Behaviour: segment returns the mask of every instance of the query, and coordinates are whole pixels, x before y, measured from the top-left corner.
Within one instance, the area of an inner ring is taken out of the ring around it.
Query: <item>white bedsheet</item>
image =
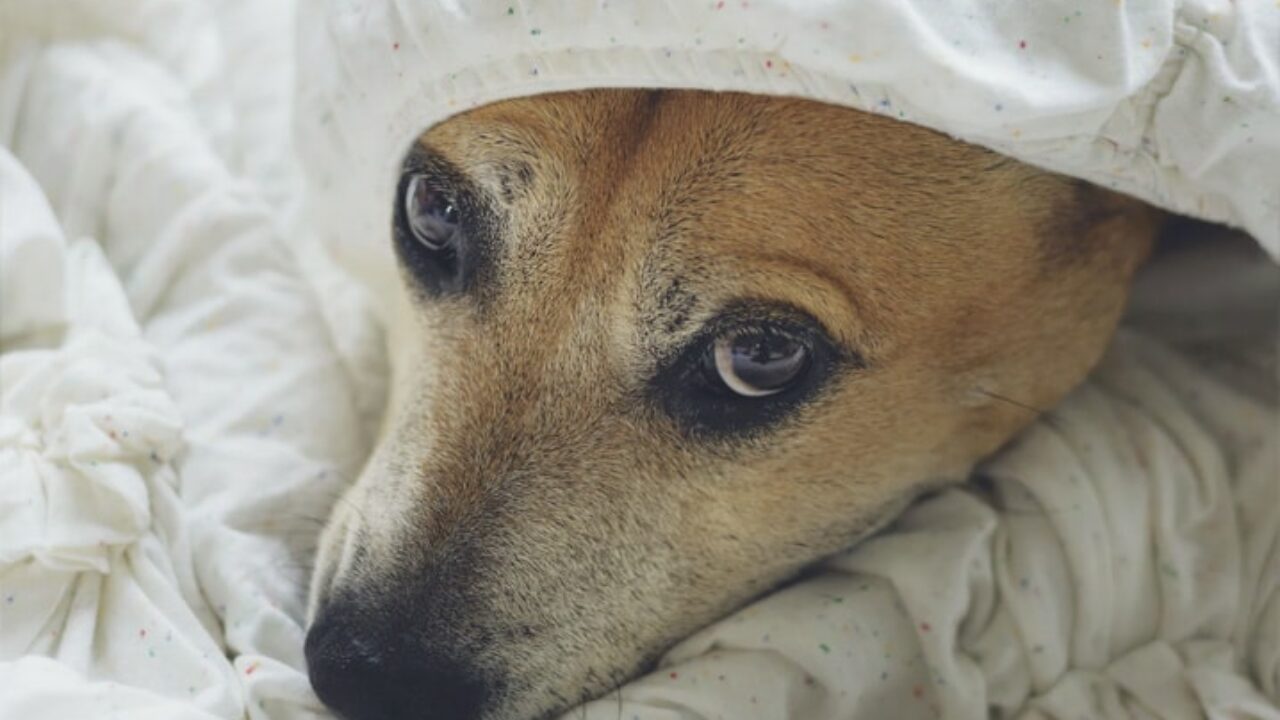
[[[422,129],[475,105],[516,96],[587,87],[689,87],[808,97],[924,125],[1044,167],[1124,191],[1179,212],[1243,227],[1280,259],[1280,25],[1280,6],[1273,0],[973,0],[959,3],[942,0],[687,0],[572,0],[516,2],[496,0],[320,0],[300,16],[297,118],[300,154],[307,167],[311,215],[322,219],[320,240],[342,267],[378,287],[395,280],[389,249],[380,241],[402,157]]]
[[[380,401],[380,352],[364,301],[294,217],[300,185],[289,139],[294,48],[290,4],[247,0],[0,0],[0,720],[286,718],[327,717],[307,687],[301,652],[303,583],[315,534],[337,492],[359,470]],[[1276,399],[1276,269],[1254,256],[1219,273],[1231,281],[1177,309],[1159,292],[1186,285],[1186,267],[1152,284],[1138,331],[1124,333],[1091,381],[979,472],[985,481],[923,500],[885,534],[829,562],[813,577],[764,599],[674,647],[654,673],[565,717],[665,719],[984,718],[989,704],[1017,718],[1280,718],[1280,437]]]

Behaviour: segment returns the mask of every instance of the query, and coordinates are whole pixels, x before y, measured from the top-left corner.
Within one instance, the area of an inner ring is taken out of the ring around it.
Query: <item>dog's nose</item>
[[[391,640],[377,642],[374,638],[386,638],[398,629],[390,628],[372,635],[340,611],[321,613],[308,632],[305,645],[305,654],[311,683],[320,700],[345,720],[473,720],[478,717],[486,697],[485,685],[478,675],[442,654],[407,648],[406,643],[391,635]]]

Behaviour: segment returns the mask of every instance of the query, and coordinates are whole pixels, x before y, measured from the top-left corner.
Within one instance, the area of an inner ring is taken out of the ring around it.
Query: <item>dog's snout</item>
[[[358,619],[358,615],[340,608],[331,608],[322,612],[308,632],[305,645],[305,654],[311,683],[320,700],[345,720],[473,720],[479,717],[487,695],[487,689],[482,679],[445,653],[417,647],[403,637],[403,627],[372,628]]]

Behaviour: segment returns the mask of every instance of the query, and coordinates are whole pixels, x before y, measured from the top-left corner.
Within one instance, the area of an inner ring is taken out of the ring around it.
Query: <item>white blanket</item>
[[[319,162],[312,132],[325,118],[291,116],[294,52],[291,5],[247,0],[0,0],[0,718],[255,718],[327,717],[307,687],[302,658],[302,590],[315,534],[338,490],[359,471],[380,402],[381,352],[345,251],[295,218],[301,177],[289,144],[291,122],[304,128],[311,169]],[[992,705],[1006,718],[1280,718],[1280,448],[1275,375],[1277,272],[1254,256],[1216,270],[1193,258],[1190,277],[1229,280],[1178,307],[1160,292],[1188,286],[1184,264],[1152,277],[1136,330],[1124,333],[1092,380],[981,470],[982,482],[925,499],[880,537],[825,564],[815,576],[764,599],[673,648],[653,674],[566,716],[605,718],[984,718]],[[363,29],[371,46],[405,41],[374,33],[378,2],[363,19],[344,12],[308,17],[301,44]],[[514,22],[537,23],[540,4],[511,4]],[[752,52],[771,49],[766,34],[749,36]],[[1273,12],[1262,2],[1227,19]],[[377,58],[342,73],[378,72]]]
[[[313,202],[308,213],[323,220],[323,241],[344,266],[379,286],[394,280],[384,235],[387,207],[404,152],[423,128],[467,108],[502,98],[583,87],[688,87],[803,96],[925,125],[1049,169],[1086,178],[1180,212],[1243,227],[1280,259],[1280,5],[1273,0],[1040,0],[1034,2],[911,0],[687,0],[572,0],[537,2],[430,0],[318,0],[301,17],[297,128]]]

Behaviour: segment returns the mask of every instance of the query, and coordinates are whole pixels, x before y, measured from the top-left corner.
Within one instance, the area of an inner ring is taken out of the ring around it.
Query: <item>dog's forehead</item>
[[[504,290],[510,295],[545,292],[572,284],[575,295],[592,295],[612,304],[630,303],[670,335],[748,287],[783,295],[780,300],[804,306],[816,294],[821,305],[848,305],[847,290],[822,254],[831,243],[810,241],[816,233],[837,232],[821,214],[842,214],[832,203],[821,203],[814,193],[829,198],[846,179],[814,167],[814,162],[832,163],[803,144],[817,141],[805,132],[806,113],[788,123],[788,111],[747,96],[599,92],[511,101],[482,108],[447,121],[424,135],[422,145],[454,165],[503,205],[505,229],[495,260],[503,266]],[[794,288],[818,288],[796,301]]]
[[[1045,189],[1027,181],[1026,170],[981,150],[897,121],[815,102],[723,93],[598,91],[534,97],[497,103],[455,117],[425,133],[421,144],[446,158],[502,205],[505,229],[494,257],[504,299],[529,311],[507,314],[513,322],[536,318],[549,308],[596,307],[617,332],[641,330],[646,344],[675,345],[725,303],[744,298],[783,302],[816,317],[839,340],[852,343],[879,324],[879,316],[903,307],[925,316],[957,303],[955,296],[1029,263],[1032,249],[1043,209],[1035,196]],[[1023,194],[1017,203],[1001,200],[1012,191]]]

